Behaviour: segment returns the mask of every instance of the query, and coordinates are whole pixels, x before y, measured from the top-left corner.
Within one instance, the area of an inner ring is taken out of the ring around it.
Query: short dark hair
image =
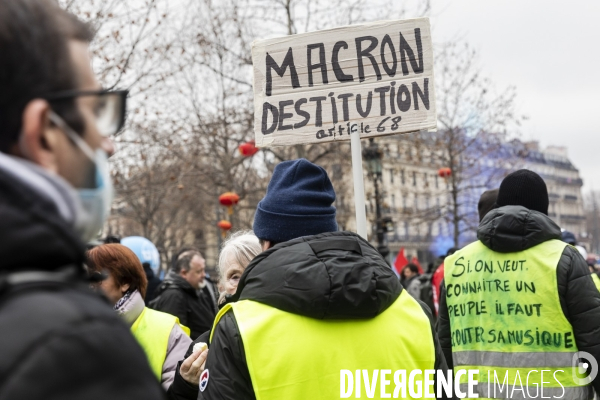
[[[178,273],[182,271],[189,271],[191,262],[194,257],[198,256],[202,258],[201,252],[194,250],[188,250],[188,251],[181,253],[179,257],[176,261],[172,268],[173,272]]]
[[[407,269],[411,270],[414,273],[419,274],[419,270],[417,266],[411,262],[404,267],[403,271]]]
[[[264,246],[264,244],[269,240],[263,239],[259,239],[259,243],[262,249]],[[278,244],[279,244],[279,242],[271,241],[269,241],[270,245],[269,248],[271,248]]]
[[[22,115],[27,103],[36,98],[42,98],[49,94],[61,91],[77,89],[79,85],[78,76],[75,70],[68,45],[70,40],[91,41],[95,34],[88,25],[79,20],[75,16],[60,8],[55,0],[0,0],[0,128],[0,152],[7,152],[17,140],[22,127]],[[53,110],[58,114],[77,132],[82,132],[86,126],[75,105],[75,100],[71,98],[53,103]]]

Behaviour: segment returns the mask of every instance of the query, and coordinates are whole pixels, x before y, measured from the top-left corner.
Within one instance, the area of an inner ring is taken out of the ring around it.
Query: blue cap
[[[332,205],[336,198],[335,192],[326,171],[321,167],[314,164],[305,159],[299,159],[292,161],[285,161],[276,166],[265,196],[259,203],[255,215],[253,229],[256,236],[260,239],[278,242],[283,242],[304,236],[337,231],[336,210]]]
[[[126,237],[121,240],[121,244],[127,247],[134,252],[142,264],[147,263],[149,264],[151,269],[157,274],[160,266],[160,258],[159,253],[155,245],[149,240],[143,237],[137,236],[129,236],[131,237]]]

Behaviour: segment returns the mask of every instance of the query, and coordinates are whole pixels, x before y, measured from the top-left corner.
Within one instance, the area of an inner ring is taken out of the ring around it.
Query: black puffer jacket
[[[190,337],[194,340],[200,335],[211,328],[216,314],[214,299],[206,286],[199,294],[184,278],[170,271],[165,279],[159,286],[155,295],[155,299],[150,303],[150,307],[159,311],[165,312],[178,317],[180,322],[191,330]]]
[[[266,304],[281,310],[317,319],[366,319],[375,317],[387,309],[398,297],[403,289],[395,275],[385,261],[369,243],[355,234],[348,232],[336,232],[300,238],[279,244],[257,256],[246,269],[240,280],[237,293],[229,300],[233,301],[249,299]],[[242,341],[233,312],[229,311],[220,320],[213,334],[206,366],[210,373],[210,379],[205,391],[200,393],[200,398],[242,400],[255,398]],[[436,354],[435,368],[446,370],[446,364],[432,324],[431,326]],[[420,302],[424,313],[432,320],[431,311]],[[398,329],[409,329],[402,326],[402,321],[398,321]],[[327,356],[327,347],[323,346],[323,355]],[[371,336],[368,341],[378,339]]]
[[[566,246],[559,261],[556,271],[557,275],[557,289],[562,310],[573,328],[576,343],[579,350],[588,352],[600,361],[600,295],[591,278],[586,262],[575,247]],[[561,230],[547,215],[518,206],[506,206],[490,211],[480,223],[477,234],[478,238],[487,248],[500,253],[507,253],[525,250],[552,239],[561,239]],[[440,311],[437,330],[449,367],[453,366],[451,351],[451,330],[446,302],[445,284],[441,284]],[[600,392],[600,378],[596,378],[593,384],[596,391]]]
[[[92,292],[84,278],[83,266],[84,248],[73,229],[77,211],[74,195],[65,182],[44,172],[37,167],[8,157],[0,153],[0,400],[46,400],[161,399],[164,395],[158,381],[151,371],[144,353],[126,326],[105,299]],[[69,271],[62,275],[59,270]]]

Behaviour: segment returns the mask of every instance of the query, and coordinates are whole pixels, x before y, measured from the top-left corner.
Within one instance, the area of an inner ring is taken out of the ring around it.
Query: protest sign
[[[362,24],[278,38],[255,41],[252,48],[254,71],[255,142],[258,147],[350,140],[351,133],[356,132],[363,138],[434,129],[436,125],[436,115],[433,70],[433,59],[429,20],[425,18],[400,21],[386,21]]]

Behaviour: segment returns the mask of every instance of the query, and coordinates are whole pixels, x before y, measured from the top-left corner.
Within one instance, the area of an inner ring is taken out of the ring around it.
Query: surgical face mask
[[[95,188],[76,188],[77,193],[82,207],[82,215],[78,216],[75,225],[83,241],[87,242],[97,237],[105,222],[109,215],[111,206],[114,196],[114,190],[109,170],[108,157],[107,153],[101,149],[92,150],[90,146],[76,133],[66,123],[62,118],[52,111],[50,111],[49,116],[50,120],[64,132],[75,144],[95,165]]]

